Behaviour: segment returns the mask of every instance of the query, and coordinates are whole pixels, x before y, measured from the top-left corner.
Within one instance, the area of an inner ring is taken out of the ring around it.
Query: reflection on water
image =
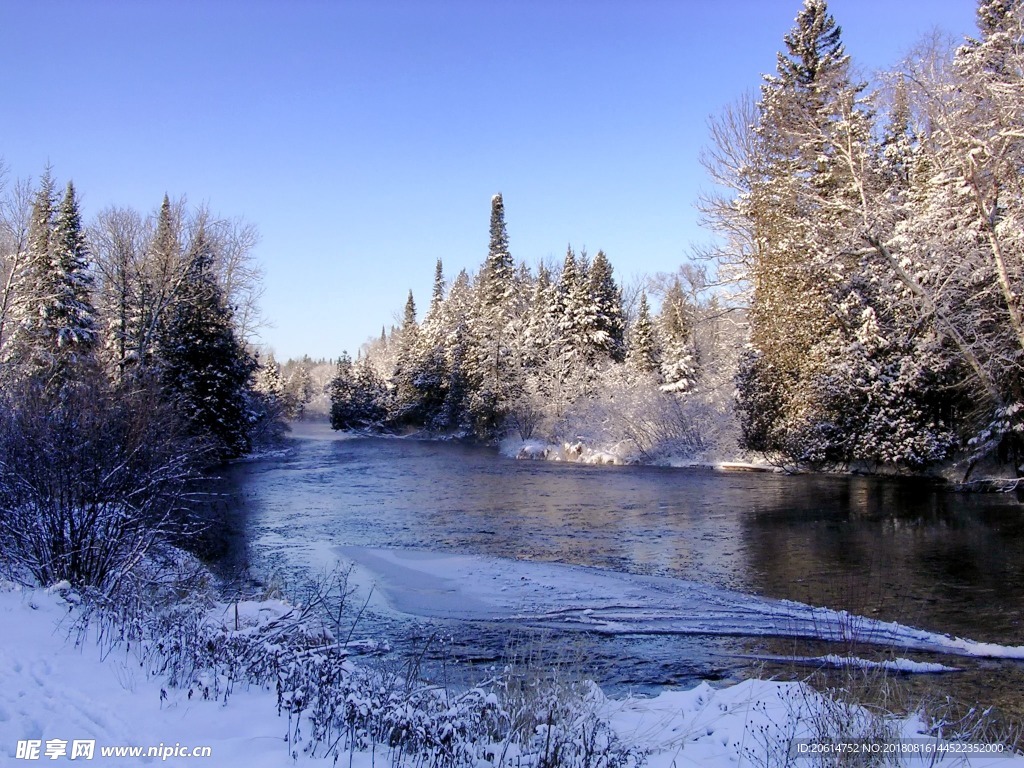
[[[674,576],[767,596],[798,600],[990,642],[1023,644],[1021,596],[1024,592],[1024,514],[1012,496],[951,494],[922,481],[858,477],[800,476],[641,467],[600,467],[511,461],[478,446],[391,439],[340,439],[324,425],[298,424],[287,457],[236,465],[228,471],[228,485],[241,500],[237,525],[241,536],[224,566],[250,564],[258,570],[317,571],[330,564],[332,545],[410,547],[594,566],[632,573]],[[624,683],[681,681],[689,677],[743,674],[745,662],[735,660],[738,641],[687,638],[595,639],[608,681]],[[483,628],[448,627],[463,655],[488,657]]]

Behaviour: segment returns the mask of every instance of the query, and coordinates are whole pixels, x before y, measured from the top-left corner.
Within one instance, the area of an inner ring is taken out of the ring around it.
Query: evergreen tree
[[[392,418],[397,425],[415,424],[421,421],[422,394],[419,387],[420,361],[419,328],[416,321],[416,307],[411,289],[405,305],[402,325],[398,334],[396,364],[391,380],[394,387],[394,398],[395,412]]]
[[[47,386],[58,389],[95,370],[98,335],[95,314],[90,293],[92,279],[89,269],[89,259],[74,185],[69,183],[65,194],[58,204],[52,175],[47,170],[35,199],[30,222],[26,283],[29,288],[20,305],[20,320],[13,345],[13,359],[27,375],[41,378]]]
[[[53,240],[54,250],[53,259],[58,278],[51,321],[53,325],[58,356],[68,362],[79,361],[93,366],[98,337],[94,308],[91,301],[92,276],[89,271],[89,256],[74,185],[69,182],[57,213]]]
[[[347,430],[364,426],[363,415],[357,405],[361,394],[357,388],[352,361],[347,352],[343,352],[337,363],[336,372],[330,384],[330,393],[331,403],[330,422],[333,430]]]
[[[573,359],[573,364],[591,360],[595,345],[598,320],[597,308],[589,292],[587,266],[585,254],[578,259],[570,244],[567,251],[559,278],[556,296],[556,306],[561,344],[565,354]]]
[[[443,400],[431,427],[440,431],[466,431],[472,428],[471,397],[474,376],[471,370],[471,350],[476,347],[471,318],[475,305],[469,274],[462,269],[453,282],[441,311],[441,364],[442,378],[440,390],[443,395]]]
[[[541,264],[530,296],[525,338],[525,366],[535,371],[546,367],[558,335],[556,286],[549,269]]]
[[[442,260],[438,257],[435,267],[435,272],[432,290],[431,303],[428,312],[428,317],[435,315],[438,311],[441,303],[444,299],[445,289],[445,283]]]
[[[681,393],[689,391],[695,385],[697,364],[694,341],[694,308],[685,295],[678,277],[673,282],[664,298],[659,319],[662,342],[662,348],[660,368],[663,382],[662,391]]]
[[[183,282],[187,279],[187,272],[192,266],[184,257],[182,245],[169,197],[165,194],[158,215],[154,234],[147,251],[142,273],[139,277],[138,299],[135,309],[133,341],[133,357],[141,371],[145,371],[152,361],[167,314],[176,301]]]
[[[253,390],[274,402],[283,402],[285,398],[285,386],[281,375],[280,367],[271,351],[263,360],[259,361],[253,380]]]
[[[213,256],[204,231],[197,234],[190,261],[179,295],[159,336],[158,354],[161,382],[168,397],[178,408],[192,435],[207,442],[218,459],[227,459],[241,455],[250,448],[250,415],[247,403],[250,379],[256,367],[255,361],[236,337],[230,310],[211,272]]]
[[[337,363],[335,374],[329,385],[331,404],[330,420],[332,428],[336,430],[355,430],[378,429],[388,416],[388,406],[385,385],[364,362],[353,362],[347,352],[342,354]]]
[[[502,195],[499,193],[492,197],[489,233],[489,245],[488,256],[482,271],[482,302],[485,307],[496,307],[507,303],[511,295],[512,279],[514,272],[514,264],[509,249],[505,212]]]
[[[478,307],[471,317],[474,326],[473,334],[476,345],[467,373],[472,381],[470,404],[476,431],[482,435],[494,435],[500,428],[502,419],[501,404],[507,394],[515,388],[512,347],[513,300],[516,290],[514,263],[509,251],[503,200],[501,194],[496,194],[491,201],[490,235],[488,256],[480,272],[476,294]]]
[[[645,374],[653,373],[659,370],[660,364],[657,339],[654,324],[651,316],[646,292],[642,292],[640,296],[637,314],[632,326],[628,351],[626,362],[635,370]]]
[[[747,217],[755,249],[749,276],[754,291],[750,310],[751,352],[743,359],[739,381],[739,405],[745,448],[777,453],[822,456],[841,461],[847,459],[846,445],[831,445],[825,431],[835,410],[844,408],[832,391],[823,401],[823,384],[848,341],[848,332],[832,309],[849,290],[845,277],[852,265],[846,255],[859,237],[859,219],[854,212],[858,180],[851,175],[862,148],[870,137],[870,120],[859,106],[862,87],[849,78],[849,59],[842,45],[840,30],[823,0],[805,0],[792,31],[784,37],[786,51],[778,54],[777,75],[766,77],[759,102],[753,154],[745,172],[749,191],[736,202]]]
[[[293,366],[285,382],[285,391],[289,408],[288,417],[301,420],[304,416],[306,407],[313,399],[315,395],[314,387],[310,370],[312,363],[308,356],[305,356]]]
[[[616,362],[623,362],[625,355],[625,325],[623,317],[621,293],[613,277],[612,267],[603,250],[599,250],[590,266],[588,278],[588,290],[595,309],[595,318],[593,335],[594,345],[599,355],[605,356]]]

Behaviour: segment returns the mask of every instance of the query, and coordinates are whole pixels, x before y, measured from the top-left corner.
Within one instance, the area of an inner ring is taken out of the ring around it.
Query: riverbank
[[[964,457],[917,472],[912,472],[902,467],[858,463],[845,468],[825,470],[794,466],[731,448],[711,447],[695,452],[680,451],[667,447],[664,451],[643,452],[626,440],[605,444],[592,444],[582,439],[562,441],[508,437],[498,441],[481,441],[467,434],[439,434],[426,431],[418,431],[402,434],[348,431],[343,430],[335,433],[346,438],[388,438],[446,442],[456,441],[483,447],[496,446],[500,455],[509,459],[604,466],[651,466],[710,469],[715,471],[787,474],[850,475],[920,478],[947,485],[953,490],[976,493],[1013,493],[1024,490],[1024,478],[1013,477],[1013,468],[988,462],[973,468],[968,479],[964,480],[968,463]],[[305,437],[328,428],[326,420],[309,420],[301,422],[289,422]]]
[[[132,644],[112,644],[92,631],[76,632],[81,606],[78,597],[66,588],[28,589],[6,584],[0,590],[0,617],[5,641],[0,649],[0,754],[10,762],[43,758],[61,765],[76,750],[93,750],[93,764],[118,768],[150,764],[240,766],[256,768],[331,764],[332,752],[321,742],[315,755],[306,751],[317,743],[311,715],[292,699],[291,716],[273,685],[236,680],[228,696],[226,680],[206,681],[223,693],[205,697],[193,686],[174,687],[157,669],[161,658],[152,637]],[[805,684],[751,680],[719,689],[708,683],[647,698],[608,698],[592,686],[577,690],[576,711],[558,710],[581,730],[556,733],[550,722],[544,736],[567,739],[565,751],[591,733],[593,748],[621,757],[620,765],[729,767],[779,765],[800,738],[808,750],[831,739],[876,745],[901,743],[918,754],[897,764],[1024,767],[1024,757],[991,756],[983,753],[935,752],[950,748],[920,716],[890,717],[817,692]],[[477,698],[449,699],[444,711],[464,714],[447,745],[422,743],[419,752],[380,742],[370,749],[353,746],[339,733],[335,753],[352,766],[435,764],[429,750],[450,749],[452,739],[462,739],[460,755],[479,768],[499,765],[502,753],[516,765],[531,765],[530,743],[484,742],[468,725],[470,712],[509,706],[495,691]],[[250,635],[278,626],[290,608],[279,601],[211,605],[202,625],[226,634]],[[444,714],[416,717],[415,697],[406,700],[411,723],[443,725]],[[974,750],[999,750],[995,743],[981,740],[986,734],[962,724]],[[126,749],[159,750],[150,757],[130,755]],[[561,765],[597,765],[605,763],[565,761]],[[346,668],[346,674],[356,675],[358,660]]]

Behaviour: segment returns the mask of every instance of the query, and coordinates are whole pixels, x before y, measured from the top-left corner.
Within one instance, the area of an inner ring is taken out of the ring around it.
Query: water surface
[[[256,573],[283,572],[292,580],[331,565],[337,546],[412,548],[599,567],[625,573],[681,578],[767,597],[790,599],[989,642],[1024,645],[1021,596],[1024,592],[1024,513],[1014,496],[951,493],[926,481],[843,476],[783,475],[649,467],[603,467],[509,460],[489,449],[457,443],[378,438],[345,439],[322,424],[296,424],[287,456],[232,466],[225,478],[239,501],[233,524],[239,536],[223,567],[250,566]],[[686,682],[703,677],[735,678],[749,673],[752,663],[742,655],[779,652],[781,645],[729,639],[638,637],[588,639],[587,655],[597,675],[611,687]],[[453,637],[449,652],[466,660],[497,657],[508,633],[474,625],[444,625],[381,614],[366,617],[374,629],[416,639],[438,632]],[[999,687],[999,679],[1021,683],[1019,664],[977,664],[975,688]]]

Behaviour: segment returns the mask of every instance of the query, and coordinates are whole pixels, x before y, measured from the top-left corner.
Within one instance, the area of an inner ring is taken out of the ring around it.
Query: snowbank
[[[330,764],[301,754],[289,756],[285,743],[286,719],[278,716],[274,691],[237,689],[226,703],[190,698],[149,673],[130,648],[103,653],[89,637],[78,644],[69,633],[77,607],[74,595],[61,590],[29,590],[6,585],[0,591],[0,763],[6,765],[33,764],[18,758],[18,745],[35,739],[47,764],[70,762],[66,754],[51,760],[44,757],[47,747],[69,750],[74,741],[95,742],[93,759],[86,763],[100,766],[195,765],[258,768]],[[668,691],[654,698],[606,699],[598,694],[595,705],[623,743],[648,751],[651,768],[702,766],[709,768],[774,764],[796,738],[816,738],[833,723],[843,738],[862,737],[873,720],[862,709],[836,704],[802,684],[748,681],[719,690],[705,683],[686,691]],[[210,616],[231,626],[259,625],[282,615],[288,607],[280,602],[246,602],[219,606]],[[102,757],[100,749],[132,745],[183,749],[210,747],[210,758]],[[920,738],[923,725],[917,718],[886,721],[890,736]],[[350,764],[356,768],[390,764],[391,755],[356,753]],[[1024,768],[1024,757],[972,760],[969,765]],[[934,765],[963,765],[954,757]],[[906,765],[933,765],[924,759]]]
[[[538,460],[603,465],[624,465],[640,463],[638,456],[623,443],[601,447],[590,447],[579,441],[560,443],[552,443],[536,440],[515,440],[509,439],[500,443],[500,452],[504,456],[521,460]]]

